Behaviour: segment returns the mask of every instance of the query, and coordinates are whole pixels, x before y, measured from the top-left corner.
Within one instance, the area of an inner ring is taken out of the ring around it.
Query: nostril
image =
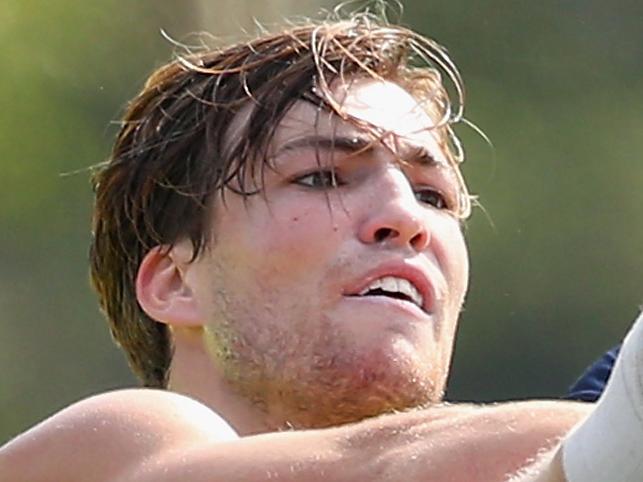
[[[410,244],[417,249],[421,250],[423,249],[425,244],[426,244],[426,238],[424,234],[422,233],[417,233],[411,240]]]
[[[381,242],[389,238],[390,238],[394,237],[394,233],[392,229],[388,228],[379,228],[374,234],[374,238],[375,242]]]

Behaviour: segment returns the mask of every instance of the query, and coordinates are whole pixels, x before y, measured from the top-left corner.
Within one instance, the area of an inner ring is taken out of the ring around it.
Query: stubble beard
[[[378,352],[358,353],[344,338],[327,326],[321,326],[318,331],[305,337],[292,335],[292,329],[287,334],[273,327],[258,344],[256,332],[245,333],[224,324],[212,330],[212,339],[216,348],[213,353],[231,389],[253,404],[256,409],[264,414],[266,425],[274,430],[320,428],[343,425],[383,414],[425,407],[442,401],[444,378],[440,368],[419,356],[401,359]]]

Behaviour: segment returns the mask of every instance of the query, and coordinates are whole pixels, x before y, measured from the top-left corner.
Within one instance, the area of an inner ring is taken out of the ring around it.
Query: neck
[[[266,419],[266,414],[258,407],[254,406],[251,402],[234,391],[212,359],[205,346],[203,333],[200,328],[174,330],[174,343],[175,349],[171,367],[168,388],[173,391],[186,395],[204,404],[221,416],[242,436],[266,432],[275,430]]]

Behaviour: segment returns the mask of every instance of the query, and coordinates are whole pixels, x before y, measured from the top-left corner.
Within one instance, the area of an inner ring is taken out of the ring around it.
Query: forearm
[[[175,482],[188,480],[192,482],[214,482],[275,481],[284,482],[307,481],[313,482],[330,481],[343,482],[362,480],[361,464],[356,461],[349,462],[339,448],[337,440],[325,431],[310,431],[275,433],[242,438],[235,442],[219,443],[198,443],[188,447],[182,447],[156,454],[147,464],[138,464],[124,477],[117,479],[123,482]]]
[[[541,456],[537,462],[530,466],[522,470],[511,478],[508,482],[568,482],[565,476],[562,461],[562,455],[559,446],[557,448]]]
[[[562,435],[586,413],[586,407],[580,404],[557,402],[522,402],[489,406],[453,405],[379,417],[356,424],[332,429],[268,434],[245,438],[227,444],[200,444],[162,453],[147,464],[136,467],[126,480],[134,482],[151,481],[167,482],[181,480],[197,482],[264,480],[279,481],[399,481],[402,473],[405,481],[434,481],[499,482],[534,458],[538,452],[555,446]]]
[[[548,401],[531,401],[482,406],[446,406],[407,414],[400,419],[382,417],[369,422],[370,427],[353,426],[358,432],[352,439],[356,446],[371,453],[377,446],[385,448],[377,454],[377,466],[382,478],[376,480],[399,480],[399,473],[405,474],[405,480],[414,480],[484,482],[504,481],[519,469],[528,465],[545,453],[557,446],[563,436],[589,412],[592,405],[568,402]],[[370,433],[379,435],[369,437]]]
[[[400,473],[404,473],[405,481],[419,481],[417,468],[411,466],[422,466],[421,474],[428,473],[417,456],[411,456],[406,449],[416,438],[428,435],[425,425],[443,420],[445,412],[439,408],[415,412],[387,415],[346,426],[317,430],[287,431],[245,437],[233,442],[219,443],[208,443],[198,442],[188,446],[172,447],[156,454],[144,464],[136,463],[125,475],[121,474],[119,480],[127,482],[174,482],[184,480],[192,482],[236,482],[247,481],[314,482],[318,481],[343,482],[399,480]],[[455,407],[447,412],[451,415],[459,413],[464,409]],[[424,450],[429,449],[433,441],[425,440]],[[391,475],[391,469],[399,470],[403,466],[403,471]],[[399,457],[398,461],[391,465],[391,460]]]
[[[125,390],[100,395],[72,405],[0,449],[0,480],[39,482],[92,480],[98,482],[167,482],[264,481],[399,481],[402,474],[405,481],[443,481],[490,482],[504,480],[505,474],[522,466],[541,449],[551,447],[586,411],[585,405],[562,402],[525,402],[485,406],[453,405],[382,416],[354,424],[327,429],[275,433],[230,440],[216,425],[222,421],[213,414],[206,416],[195,407],[196,402],[169,392],[150,390]]]

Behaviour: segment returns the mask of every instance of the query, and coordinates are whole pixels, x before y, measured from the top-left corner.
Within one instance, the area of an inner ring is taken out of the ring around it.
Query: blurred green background
[[[487,213],[477,210],[468,225],[472,264],[471,290],[461,324],[449,394],[450,399],[479,401],[560,395],[585,365],[620,338],[643,302],[643,114],[643,28],[643,4],[638,0],[512,0],[408,0],[402,21],[445,44],[464,73],[469,95],[468,118],[483,128],[496,145],[494,152],[468,128],[460,129],[467,151],[466,173],[473,192],[478,193]],[[88,284],[87,261],[91,197],[86,168],[106,158],[120,110],[153,68],[169,58],[174,47],[159,34],[161,29],[180,40],[190,32],[205,30],[232,39],[243,29],[254,32],[253,17],[269,25],[284,16],[316,14],[324,4],[311,1],[157,1],[3,0],[0,6],[0,364],[0,443],[71,402],[95,392],[136,383],[110,337]]]

